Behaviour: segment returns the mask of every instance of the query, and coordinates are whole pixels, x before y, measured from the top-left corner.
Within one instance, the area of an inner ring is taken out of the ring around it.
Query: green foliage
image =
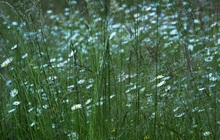
[[[111,1],[91,0],[80,1],[70,0],[62,5],[69,5],[60,12],[56,11],[57,3],[53,2],[55,10],[45,9],[44,1],[24,0],[19,2],[4,1],[0,2],[0,30],[0,58],[1,62],[0,77],[0,135],[2,139],[68,139],[72,140],[81,139],[97,140],[106,139],[140,139],[144,140],[165,139],[190,139],[194,140],[203,139],[216,139],[220,136],[219,131],[220,127],[219,100],[219,71],[220,63],[219,14],[214,1],[208,5],[206,10],[202,0],[196,4],[188,0],[184,0],[176,2],[166,0],[154,2],[140,0],[133,2],[115,0]]]

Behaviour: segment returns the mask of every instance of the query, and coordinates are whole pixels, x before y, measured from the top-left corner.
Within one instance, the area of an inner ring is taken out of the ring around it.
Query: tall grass
[[[58,14],[51,10],[42,11],[41,1],[30,1],[21,1],[16,3],[1,1],[0,6],[2,10],[0,14],[1,55],[0,124],[0,139],[7,139],[83,139],[107,139],[136,139],[145,140],[168,139],[190,139],[194,140],[203,139],[210,139],[215,140],[219,138],[220,123],[219,104],[219,61],[220,44],[219,33],[219,12],[215,5],[219,4],[214,1],[207,6],[202,0],[195,3],[187,0],[175,2],[171,1],[146,2],[141,0],[135,1],[121,2],[116,0],[94,1],[86,1],[82,2],[84,8],[76,8],[77,1],[67,1],[68,7]]]

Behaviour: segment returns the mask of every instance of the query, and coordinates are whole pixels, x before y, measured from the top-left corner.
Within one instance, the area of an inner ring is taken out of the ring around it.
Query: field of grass
[[[114,0],[108,3],[108,0],[88,0],[85,8],[78,8],[75,0],[66,0],[68,6],[61,11],[55,12],[56,7],[52,10],[42,10],[42,1],[26,0],[14,2],[7,1],[0,1],[0,90],[0,139],[5,140],[91,140],[218,140],[220,136],[220,31],[220,18],[217,0],[206,2],[202,0],[195,2],[188,0],[180,0],[176,2],[169,0],[163,0],[156,2],[146,2],[142,0],[121,2]]]

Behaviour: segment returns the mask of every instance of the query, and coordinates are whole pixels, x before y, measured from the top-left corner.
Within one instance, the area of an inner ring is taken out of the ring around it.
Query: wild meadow
[[[220,30],[220,2],[213,0],[208,1],[204,0],[180,0],[176,1],[168,0],[149,1],[141,0],[134,1],[112,0],[86,0],[82,2],[75,0],[58,1],[22,0],[16,2],[12,0],[4,1],[0,0],[0,7],[0,126],[0,139],[5,140],[130,140],[218,140],[220,136]],[[54,3],[53,8],[47,6]]]

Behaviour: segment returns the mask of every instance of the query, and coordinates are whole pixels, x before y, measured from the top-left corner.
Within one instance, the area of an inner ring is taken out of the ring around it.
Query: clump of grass
[[[69,7],[65,8],[63,12],[58,15],[51,10],[42,12],[40,2],[32,1],[26,3],[18,2],[14,4],[7,2],[1,2],[0,5],[4,10],[0,17],[2,21],[0,33],[5,37],[1,39],[1,76],[0,121],[1,125],[0,134],[3,139],[60,139],[142,139],[146,140],[155,139],[217,139],[219,135],[219,112],[219,90],[217,85],[219,81],[219,58],[218,19],[214,9],[199,11],[195,4],[188,0],[176,2],[166,1],[156,3],[141,1],[120,3],[116,1],[87,1],[82,4],[86,7],[75,11],[76,1],[68,1]],[[201,2],[198,8],[204,8]]]

